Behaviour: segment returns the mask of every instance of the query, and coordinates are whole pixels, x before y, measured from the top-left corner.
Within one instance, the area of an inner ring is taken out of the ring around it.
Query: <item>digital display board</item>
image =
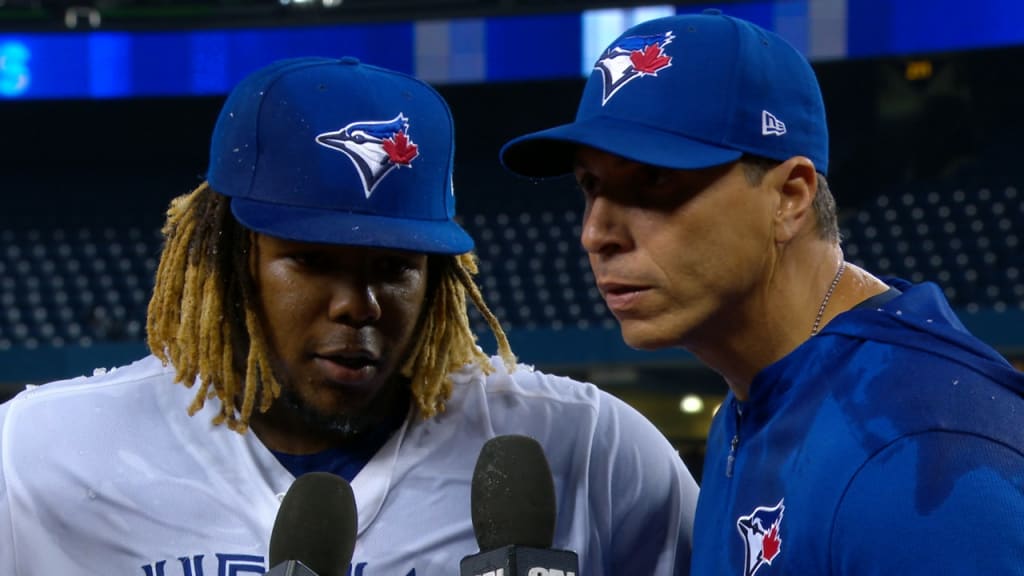
[[[29,33],[0,33],[0,99],[118,98],[223,94],[249,72],[275,60],[295,56],[355,56],[363,61],[413,74],[433,83],[464,83],[563,78],[588,74],[601,49],[631,24],[658,16],[716,8],[778,32],[813,60],[919,54],[1024,43],[1024,3],[1017,0],[975,0],[965,12],[956,0],[836,0],[828,3],[803,0],[689,3],[684,7],[667,4],[625,9],[605,9],[572,13],[424,21],[269,28],[145,32],[113,31]]]

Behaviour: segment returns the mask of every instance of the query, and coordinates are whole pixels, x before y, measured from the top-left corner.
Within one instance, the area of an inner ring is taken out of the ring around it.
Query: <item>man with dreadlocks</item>
[[[39,386],[0,406],[0,574],[7,576],[127,574],[158,576],[261,574],[267,569],[267,547],[280,500],[297,476],[313,471],[335,473],[351,482],[359,515],[351,576],[436,576],[453,574],[462,558],[477,551],[470,514],[471,477],[482,444],[500,434],[524,434],[539,440],[552,466],[558,507],[554,546],[579,553],[581,573],[590,576],[687,574],[696,484],[664,437],[636,411],[591,385],[518,366],[501,328],[474,283],[473,242],[454,220],[452,118],[441,96],[421,81],[350,59],[301,58],[274,63],[244,79],[230,94],[214,128],[207,182],[171,203],[164,229],[166,240],[149,309],[148,341],[152,356],[104,374]],[[467,320],[467,296],[486,319],[497,340],[499,355],[491,359],[478,348]]]

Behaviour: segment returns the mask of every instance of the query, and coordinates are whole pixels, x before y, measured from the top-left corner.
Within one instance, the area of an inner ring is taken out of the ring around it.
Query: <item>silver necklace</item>
[[[844,259],[840,264],[838,269],[824,298],[820,306],[811,331],[811,337],[817,334],[825,310],[835,289],[838,284],[843,273],[846,267],[846,263]]]

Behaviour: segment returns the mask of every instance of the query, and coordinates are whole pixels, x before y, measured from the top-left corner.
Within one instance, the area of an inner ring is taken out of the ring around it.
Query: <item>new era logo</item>
[[[773,135],[780,136],[786,134],[786,124],[766,110],[762,110],[762,135]]]

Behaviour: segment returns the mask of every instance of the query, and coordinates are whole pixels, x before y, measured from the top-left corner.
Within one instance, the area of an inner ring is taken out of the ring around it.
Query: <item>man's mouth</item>
[[[372,379],[376,374],[380,361],[379,357],[366,351],[325,351],[315,355],[314,359],[316,364],[323,372],[328,381],[343,384],[358,384]]]
[[[646,286],[613,282],[598,283],[598,288],[610,310],[614,313],[624,312],[635,306],[637,302],[650,288]]]

